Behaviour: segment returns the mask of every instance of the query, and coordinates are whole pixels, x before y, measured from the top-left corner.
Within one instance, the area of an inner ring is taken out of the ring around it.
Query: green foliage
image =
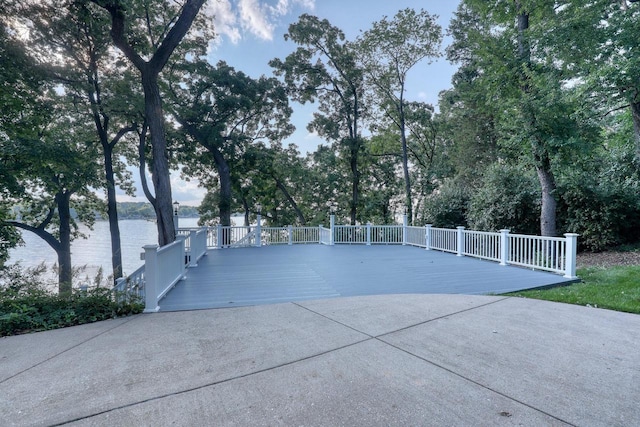
[[[431,224],[435,227],[446,228],[454,228],[458,226],[468,226],[467,215],[470,198],[470,193],[469,188],[456,181],[448,179],[444,182],[441,187],[426,199],[421,214],[421,223],[427,224]]]
[[[593,251],[600,251],[610,247],[640,241],[640,206],[639,183],[632,179],[622,179],[609,169],[604,170],[597,174],[585,172],[575,172],[564,179],[559,190],[560,217],[561,227],[567,232],[574,232],[580,234],[579,244],[582,249]]]
[[[183,133],[180,159],[184,164],[184,172],[197,177],[216,195],[206,199],[207,204],[216,201],[217,205],[208,207],[204,210],[206,217],[218,210],[221,225],[230,225],[232,210],[248,204],[256,205],[255,196],[245,197],[246,193],[263,183],[273,188],[273,180],[287,193],[286,184],[274,173],[273,160],[285,155],[279,142],[291,134],[295,128],[288,122],[292,111],[283,85],[276,79],[263,76],[258,79],[254,79],[221,61],[215,67],[201,60],[174,67],[170,83],[172,96],[168,105]],[[213,168],[217,174],[214,180],[210,175]],[[272,198],[262,205],[274,204]]]
[[[486,171],[481,181],[480,187],[476,189],[471,197],[468,214],[469,225],[472,229],[487,231],[496,231],[502,229],[510,229],[512,233],[537,234],[539,227],[540,204],[539,197],[539,185],[535,176],[530,170],[526,170],[522,167],[497,163],[490,166]]]
[[[640,274],[640,266],[619,266],[606,268],[596,267],[578,269],[577,275],[582,279],[581,283],[544,290],[535,290],[518,292],[511,295],[573,304],[640,314],[640,287],[637,280]]]
[[[357,44],[345,40],[345,35],[340,29],[330,24],[326,19],[322,20],[314,16],[303,14],[296,23],[290,25],[285,39],[294,41],[299,47],[284,60],[276,59],[270,61],[276,75],[282,76],[292,99],[302,103],[318,101],[318,111],[313,114],[313,119],[306,128],[333,143],[342,167],[349,170],[351,183],[350,218],[351,224],[355,224],[358,219],[358,210],[361,206],[360,193],[360,181],[362,173],[360,169],[361,157],[364,152],[364,140],[361,134],[361,122],[366,111],[363,102],[365,88],[363,67],[358,60],[359,52]]]
[[[44,268],[23,269],[16,265],[0,270],[0,325],[0,336],[12,335],[60,328],[88,323],[140,313],[144,307],[141,302],[128,296],[115,295],[110,289],[99,287],[91,288],[85,291],[76,289],[69,295],[61,296],[50,291],[51,287],[43,278]]]

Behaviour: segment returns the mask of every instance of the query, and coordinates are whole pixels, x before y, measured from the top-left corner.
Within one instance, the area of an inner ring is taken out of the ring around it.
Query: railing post
[[[406,212],[403,216],[403,220],[402,237],[402,245],[406,245],[407,239],[407,234],[408,218]]]
[[[457,256],[463,256],[464,250],[464,233],[465,227],[463,226],[458,226],[457,229]]]
[[[369,221],[366,226],[366,245],[371,245],[371,224]]]
[[[504,266],[508,265],[509,257],[509,237],[510,229],[503,229],[499,231],[501,232],[500,241],[500,265]]]
[[[144,312],[146,313],[159,312],[158,300],[157,298],[158,292],[157,288],[158,276],[157,253],[158,245],[143,245],[145,261],[145,307]]]
[[[425,226],[425,249],[427,250],[431,250],[431,232],[432,224],[428,224],[426,225]]]
[[[221,249],[222,247],[223,235],[222,229],[222,225],[221,224],[217,224],[216,239],[217,240],[216,245],[218,249]]]
[[[293,243],[293,229],[292,225],[289,225],[288,228],[288,245],[292,245]]]
[[[181,280],[186,279],[186,248],[185,250],[186,242],[186,236],[182,235],[184,236],[177,236],[176,241],[181,241],[180,248],[180,267],[181,265],[180,272]]]
[[[565,278],[573,279],[577,279],[576,270],[577,248],[577,239],[579,235],[574,233],[567,233],[563,235],[566,237],[566,253]]]
[[[198,255],[197,251],[199,250],[196,234],[197,236],[197,230],[190,230],[189,238],[190,242],[190,248],[188,256],[189,256],[189,267],[197,267],[197,259]]]
[[[201,229],[203,236],[202,241],[201,239],[202,244],[201,248],[202,252],[202,256],[206,256],[207,255],[208,245],[208,236],[209,230],[208,232],[208,227],[204,226]]]
[[[330,234],[329,245],[334,245],[335,243],[334,231],[335,225],[335,214],[332,213],[330,216]]]
[[[257,223],[255,231],[255,246],[260,248],[261,244],[261,215],[259,212],[257,215]]]
[[[324,244],[322,236],[323,225],[321,223],[318,227],[319,242],[317,243],[321,244]]]

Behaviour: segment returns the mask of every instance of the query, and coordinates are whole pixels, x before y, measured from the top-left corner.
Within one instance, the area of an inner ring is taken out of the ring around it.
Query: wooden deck
[[[361,295],[396,294],[497,294],[520,290],[564,284],[574,281],[555,274],[529,270],[437,251],[431,251],[409,246],[351,246],[295,245],[291,246],[271,246],[208,251],[208,255],[200,260],[198,267],[188,269],[186,279],[178,283],[159,304],[161,311],[171,311],[231,307]]]

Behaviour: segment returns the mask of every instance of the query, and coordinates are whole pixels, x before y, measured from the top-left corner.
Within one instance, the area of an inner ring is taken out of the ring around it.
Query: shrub
[[[422,222],[426,224],[431,224],[436,227],[447,228],[454,228],[458,226],[467,226],[467,213],[469,201],[469,190],[463,185],[453,180],[446,180],[438,189],[425,200],[422,212]]]
[[[621,182],[613,176],[606,174],[595,176],[584,173],[566,177],[559,190],[559,228],[566,232],[574,232],[580,234],[578,241],[582,250],[599,251],[618,245],[637,242],[640,238],[640,199],[637,186],[634,182],[628,180]]]
[[[486,170],[482,179],[480,187],[474,192],[470,199],[468,215],[469,226],[474,229],[486,231],[496,231],[502,229],[510,229],[513,233],[532,234],[538,234],[540,230],[539,220],[540,216],[540,188],[536,177],[532,172],[521,167],[495,163]]]
[[[94,287],[85,291],[76,289],[68,296],[60,296],[48,290],[48,284],[42,280],[43,267],[32,269],[22,269],[18,264],[4,268],[1,272],[2,280],[0,287],[0,336],[14,335],[23,333],[47,330],[82,324],[139,313],[144,309],[143,304],[134,298],[115,295],[110,289],[102,287]]]

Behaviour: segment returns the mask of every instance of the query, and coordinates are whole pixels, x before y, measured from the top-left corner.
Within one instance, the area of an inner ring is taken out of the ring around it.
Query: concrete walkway
[[[640,316],[597,309],[516,298],[451,295],[382,295],[224,309],[148,314],[65,329],[0,339],[0,425],[107,425],[112,426],[173,425],[198,426],[323,425],[330,426],[425,425],[470,426],[523,425],[640,426]]]

